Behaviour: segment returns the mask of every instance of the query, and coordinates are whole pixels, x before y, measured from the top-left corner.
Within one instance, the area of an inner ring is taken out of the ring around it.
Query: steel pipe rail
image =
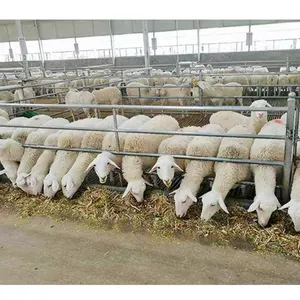
[[[211,133],[191,132],[166,131],[145,131],[130,129],[111,128],[111,129],[92,128],[82,127],[66,127],[44,126],[30,126],[22,125],[24,126],[15,125],[11,125],[1,124],[0,127],[7,128],[19,128],[42,129],[46,129],[80,131],[105,132],[128,133],[148,134],[155,135],[172,135],[191,136],[195,136],[228,137],[241,138],[264,139],[270,139],[283,140],[287,137],[284,135],[260,135],[228,134],[215,134]]]
[[[259,161],[243,159],[230,159],[226,158],[206,157],[191,156],[179,155],[173,155],[174,158],[180,159],[199,160],[204,161],[227,162],[237,163],[244,164],[261,164],[265,165],[284,166],[284,162],[276,161]],[[80,148],[65,148],[53,146],[44,146],[32,144],[24,144],[23,147],[26,148],[40,149],[51,150],[58,150],[76,152],[100,153],[101,153],[105,150],[98,149]],[[130,152],[122,151],[109,151],[113,154],[122,155],[134,156],[147,157],[158,157],[162,154],[152,153]]]

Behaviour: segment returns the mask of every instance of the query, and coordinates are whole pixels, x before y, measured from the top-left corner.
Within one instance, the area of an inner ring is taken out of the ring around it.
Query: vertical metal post
[[[16,20],[15,23],[18,33],[18,37],[20,46],[23,63],[25,74],[26,79],[28,79],[30,77],[28,61],[27,60],[27,49],[25,37],[24,37],[22,25],[20,20]]]
[[[115,67],[115,50],[114,37],[113,33],[112,24],[111,20],[108,20],[109,24],[110,36],[111,49],[112,57],[112,63]]]
[[[14,57],[12,47],[11,49],[11,44],[10,37],[7,26],[6,24],[5,26],[7,34],[8,41],[9,45],[9,56],[12,61],[14,61]]]
[[[143,26],[143,33],[144,51],[145,63],[145,67],[148,68],[150,67],[150,57],[149,53],[150,53],[149,45],[148,28],[147,20],[143,20],[142,22]],[[150,72],[148,69],[147,73],[150,74]]]
[[[289,93],[287,103],[288,107],[286,125],[285,151],[284,157],[283,184],[282,182],[283,190],[283,197],[284,203],[288,202],[290,191],[291,179],[292,173],[293,155],[294,151],[293,150],[295,139],[294,133],[295,119],[295,109],[296,99],[295,101],[296,94],[292,92],[293,93]]]
[[[113,115],[114,125],[114,129],[117,130],[118,128],[116,113],[115,108],[113,108]],[[119,135],[117,131],[115,131],[115,136],[117,143],[117,151],[120,152],[120,146]]]
[[[289,57],[287,54],[286,61],[286,71],[289,72]]]
[[[42,41],[40,37],[40,33],[38,23],[35,19],[34,21],[34,25],[36,29],[36,33],[37,35],[39,48],[41,59],[42,69],[43,77],[46,77],[45,70],[45,59],[44,54]]]
[[[201,21],[197,20],[197,61],[200,62],[200,22]]]
[[[251,33],[251,22],[249,22],[249,28],[248,26],[249,30],[248,29],[249,36]],[[250,39],[248,42],[248,52],[250,52],[250,46],[251,48]]]
[[[179,43],[178,39],[179,41],[178,32],[178,20],[175,20],[176,34],[176,50],[177,48],[176,53],[176,72],[178,76],[179,74]]]

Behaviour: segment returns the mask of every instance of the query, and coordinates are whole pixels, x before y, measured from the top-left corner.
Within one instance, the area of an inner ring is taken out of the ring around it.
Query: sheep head
[[[180,218],[184,217],[186,214],[189,208],[192,204],[197,202],[197,198],[195,197],[190,189],[191,188],[183,187],[185,188],[180,187],[180,188],[170,193],[171,196],[171,194],[175,194],[174,196],[175,204],[175,208],[176,216]]]
[[[97,156],[90,164],[86,170],[86,172],[89,172],[93,167],[96,173],[99,178],[101,184],[103,184],[107,181],[107,177],[110,172],[115,168],[120,169],[120,167],[111,159],[115,156],[114,155],[108,152],[103,152]]]
[[[146,189],[146,184],[152,186],[152,185],[142,178],[129,182],[123,195],[122,194],[122,198],[125,198],[128,194],[130,192],[138,202],[143,202],[144,198],[144,193]]]
[[[267,122],[267,111],[252,111],[251,113],[251,117],[259,120],[263,120],[263,121]],[[265,100],[261,99],[253,102],[250,106],[251,107],[273,107]]]
[[[208,221],[214,216],[214,214],[218,212],[221,207],[227,214],[229,214],[228,210],[222,197],[221,193],[211,190],[210,192],[206,193],[200,197],[202,201],[203,205],[201,215],[201,220]]]
[[[254,201],[250,206],[248,210],[248,212],[252,212],[256,210],[258,217],[258,222],[260,226],[265,227],[267,226],[272,213],[281,207],[281,206],[277,198],[274,193],[262,194],[264,193],[257,195],[256,195],[254,199]]]
[[[281,207],[278,209],[281,210],[288,209],[288,213],[289,215],[292,219],[294,225],[295,231],[300,232],[300,201],[292,199]]]
[[[37,174],[29,173],[29,175],[27,179],[28,184],[31,188],[31,194],[36,195],[40,194],[42,192],[43,186],[43,177],[39,177]]]
[[[163,155],[158,158],[158,159],[154,166],[151,168],[150,172],[154,172],[156,169],[158,177],[163,181],[163,182],[167,187],[171,187],[172,181],[174,177],[175,172],[175,168],[182,172],[185,172],[175,163],[175,159],[170,155]]]
[[[55,176],[51,174],[49,174],[45,177],[44,182],[44,195],[49,198],[53,198],[57,192],[61,189],[61,186],[59,182]]]
[[[71,199],[76,192],[80,187],[82,183],[83,182],[79,179],[80,180],[75,180],[78,178],[73,178],[71,174],[67,174],[63,176],[61,184],[62,184],[62,190],[65,197]]]

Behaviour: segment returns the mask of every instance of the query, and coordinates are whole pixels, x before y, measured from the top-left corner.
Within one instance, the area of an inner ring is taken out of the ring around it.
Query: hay
[[[119,193],[99,188],[92,188],[87,190],[75,200],[67,200],[60,193],[58,196],[59,200],[47,200],[42,196],[27,196],[21,190],[17,190],[6,184],[0,184],[1,197],[0,202],[0,207],[17,210],[18,214],[23,218],[38,215],[49,216],[57,220],[70,219],[83,222],[94,227],[111,228],[122,231],[139,232],[145,232],[163,237],[191,239],[207,244],[222,245],[230,245],[236,248],[251,250],[275,252],[299,260],[300,256],[300,237],[294,232],[293,225],[289,217],[284,212],[275,212],[271,220],[271,226],[265,229],[260,228],[255,221],[256,215],[247,213],[245,209],[229,200],[229,216],[222,212],[217,213],[212,221],[205,223],[200,220],[200,205],[195,205],[189,209],[187,218],[183,220],[176,218],[174,211],[174,203],[166,197],[157,193],[149,195],[145,203],[137,204],[130,196],[123,200]]]

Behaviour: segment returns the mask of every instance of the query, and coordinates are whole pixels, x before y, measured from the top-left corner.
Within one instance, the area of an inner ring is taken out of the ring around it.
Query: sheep
[[[11,182],[14,188],[15,187],[16,187],[17,172],[19,165],[19,163],[11,160],[2,159],[1,157],[1,163],[4,169],[0,171],[0,176],[5,174],[7,177]]]
[[[76,80],[72,80],[70,83],[69,87],[73,89],[76,89],[84,87],[84,83],[83,79],[78,79]]]
[[[93,82],[94,88],[94,89],[99,88],[100,85],[101,87],[105,84],[108,83],[108,80],[104,78],[95,78]]]
[[[250,75],[250,85],[255,88],[256,86],[257,88],[259,96],[260,95],[261,95],[262,86],[268,85],[267,84],[267,76],[263,75]]]
[[[174,97],[176,98],[171,98],[163,99],[163,104],[166,103],[166,105],[171,105],[175,106],[179,104],[180,106],[184,106],[184,100],[185,97],[189,97],[191,95],[191,91],[189,87],[179,86],[177,86],[173,84],[164,84],[162,88],[158,88],[156,91],[156,96],[169,97]],[[184,117],[184,115],[181,116]]]
[[[8,119],[2,116],[0,116],[0,127],[1,129],[1,125],[5,125],[10,121]]]
[[[279,210],[281,210],[288,209],[288,213],[289,215],[292,219],[294,226],[296,232],[300,232],[300,203],[299,199],[300,195],[300,169],[299,164],[298,162],[293,178],[292,189],[291,187],[290,201],[279,208]],[[299,152],[299,147],[297,147],[297,152]],[[299,156],[299,153],[297,153],[297,156]]]
[[[14,97],[13,93],[12,93],[8,91],[0,91],[0,100],[3,101],[13,101],[14,99]]]
[[[16,128],[15,127],[6,127],[4,128],[0,128],[0,139],[5,139],[10,138]],[[17,117],[12,119],[5,124],[8,126],[8,125],[19,126],[23,126],[28,120],[28,118],[24,117]]]
[[[45,196],[49,198],[53,198],[57,192],[61,189],[61,180],[63,176],[67,173],[72,166],[78,156],[78,152],[61,150],[58,150],[54,160],[47,175],[44,180],[44,187],[43,191]],[[64,130],[60,135],[58,141],[58,148],[80,148],[81,142],[83,137],[86,132],[82,130]],[[86,127],[87,129],[95,127],[98,123],[102,121],[101,119],[93,118],[88,118],[71,123],[73,128],[80,127]]]
[[[227,131],[237,125],[241,125],[248,126],[253,129],[257,134],[261,129],[267,122],[267,111],[252,111],[250,117],[245,116],[235,112],[229,111],[221,111],[211,115],[209,122],[211,124],[218,124],[222,127]],[[261,99],[253,102],[249,107],[273,107],[265,100]]]
[[[124,156],[122,162],[122,169],[123,175],[128,184],[124,193],[122,196],[124,198],[130,192],[138,202],[142,202],[144,193],[146,187],[145,183],[148,183],[142,178],[143,169],[150,168],[155,162],[155,158],[150,157],[128,156]],[[124,149],[125,152],[134,152],[145,153],[143,152],[157,153],[160,143],[169,136],[165,135],[138,134],[132,133],[127,135],[125,142]],[[170,116],[164,115],[158,115],[142,125],[139,129],[141,131],[152,131],[162,130],[175,131],[179,129],[179,125],[177,120]]]
[[[54,160],[56,152],[56,150],[51,150],[45,149],[37,160],[36,164],[32,167],[31,171],[26,179],[26,184],[27,182],[28,188],[27,193],[37,195],[41,193],[43,188],[43,182],[45,178],[49,171],[50,167]],[[53,133],[47,137],[44,143],[45,146],[50,146],[57,147],[58,139],[60,134],[64,131],[60,130],[54,133]]]
[[[84,180],[87,174],[85,171],[89,165],[93,160],[97,154],[92,153],[80,152],[73,165],[70,169],[62,178],[62,191],[66,198],[72,198],[75,193],[80,187]],[[110,129],[114,127],[114,120],[113,116],[108,116],[94,127],[100,130],[96,132],[86,132],[82,140],[81,144],[81,148],[102,149],[102,142],[106,132],[102,132],[101,129]],[[118,126],[125,122],[127,118],[119,115],[117,118],[117,122]]]
[[[214,163],[211,161],[202,161],[192,160],[187,163],[186,172],[179,188],[171,193],[169,194],[174,194],[176,216],[181,218],[185,216],[190,206],[197,201],[196,195],[204,178],[213,174],[213,167]],[[221,137],[201,136],[196,136],[188,145],[186,155],[190,156],[207,157],[216,157],[222,139]],[[225,132],[221,126],[214,124],[208,124],[199,129],[199,132],[209,134],[224,134]]]
[[[278,80],[278,95],[280,95],[282,90],[286,88],[284,87],[289,84],[289,80],[288,76],[284,74],[280,74]]]
[[[243,105],[242,97],[243,93],[243,87],[238,83],[231,82],[224,85],[220,83],[219,84],[211,85],[208,83],[204,81],[199,81],[197,85],[198,85],[203,92],[203,97],[206,98],[210,98],[210,101],[215,105],[221,106],[225,103],[229,105],[235,105],[237,101],[238,101],[241,106]],[[221,98],[223,97],[232,97],[230,98]]]
[[[27,136],[32,132],[37,130],[37,128],[17,128],[12,134],[11,139],[12,139],[20,143],[25,143]],[[24,122],[23,126],[41,126],[45,123],[52,119],[50,116],[46,115],[38,115],[28,119],[27,122]]]
[[[127,83],[133,82],[137,82],[142,84],[146,86],[149,86],[149,82],[147,78],[136,78],[131,80]]]
[[[268,165],[258,165],[254,164],[250,166],[250,168],[254,175],[256,195],[253,202],[247,211],[250,212],[257,211],[258,219],[258,223],[263,227],[267,226],[271,215],[275,210],[281,206],[275,194],[276,180],[276,173],[278,176],[281,172],[280,168]],[[284,159],[285,140],[261,139],[255,139],[251,148],[250,155],[250,160],[275,161],[283,161]],[[285,135],[286,128],[283,120],[275,119],[264,125],[258,135]]]
[[[122,94],[120,90],[116,87],[106,87],[106,88],[98,90],[93,90],[92,93],[94,95],[96,103],[99,105],[103,104],[114,105],[118,105],[122,104]],[[101,117],[101,113],[99,110],[99,117]],[[118,114],[118,109],[117,112]]]
[[[86,90],[80,91],[70,88],[65,98],[66,104],[96,104],[95,96],[93,94]],[[89,118],[91,117],[89,108],[82,108],[87,117]],[[73,121],[75,121],[75,117],[73,111],[70,107],[70,111],[72,115]],[[96,119],[97,117],[97,110],[95,109],[94,110]],[[78,114],[77,112],[77,117],[79,118]]]
[[[180,85],[180,79],[176,77],[166,77],[164,81],[165,84],[167,84]]]
[[[66,82],[58,82],[54,84],[55,92],[57,97],[58,103],[62,103],[64,99],[65,95],[66,95],[70,85],[69,81],[64,81]]]
[[[211,191],[201,196],[203,206],[201,215],[201,219],[206,221],[210,220],[215,213],[221,208],[227,213],[229,213],[224,202],[229,191],[234,187],[237,182],[251,178],[250,168],[249,164],[240,164],[228,162],[215,162],[214,166],[215,176]],[[249,158],[251,147],[254,139],[249,138],[240,138],[224,137],[221,142],[218,152],[217,157],[220,158],[247,159]],[[255,132],[250,128],[238,125],[227,132],[230,134],[255,134]]]
[[[126,87],[126,92],[128,96],[129,101],[134,105],[136,100],[139,100],[140,104],[143,105],[147,105],[152,104],[153,101],[156,95],[156,89],[154,88],[148,87],[141,83],[135,82],[130,82]],[[138,98],[141,97],[143,98]]]
[[[22,92],[22,89],[17,89],[14,94],[14,101],[18,101],[29,98],[33,98],[35,97],[35,93],[31,87],[24,87]],[[30,99],[25,102],[29,103],[33,103],[33,99]]]
[[[249,85],[249,78],[245,75],[237,75],[233,76],[224,76],[222,81],[220,83],[226,84],[229,83],[233,82],[238,83],[242,85]]]
[[[122,160],[122,156],[113,154],[107,151],[117,151],[117,142],[116,137],[114,132],[108,132],[104,137],[102,144],[102,148],[103,152],[96,157],[91,163],[88,167],[86,171],[90,171],[93,167],[95,171],[99,178],[100,183],[103,184],[106,182],[108,174],[115,168],[120,168],[117,166],[121,165]],[[131,118],[120,125],[118,129],[139,129],[142,125],[150,120],[149,116],[142,115],[138,115]],[[123,151],[124,146],[126,137],[127,137],[127,133],[119,133],[119,141],[120,151]]]
[[[175,169],[180,170],[178,171],[184,172],[185,166],[185,160],[181,159],[174,159],[172,155],[185,155],[188,145],[194,136],[179,135],[175,135],[162,141],[159,147],[158,152],[160,154],[165,154],[160,156],[153,167],[151,168],[150,173],[156,170],[158,176],[163,182],[167,187],[170,187],[175,173]],[[198,132],[200,129],[200,127],[190,126],[177,130],[183,132]]]
[[[17,180],[16,182],[18,187],[27,192],[28,188],[26,184],[26,179],[32,168],[43,151],[43,149],[26,148],[20,162],[20,165],[17,172]],[[29,134],[24,145],[29,144],[38,145],[43,144],[48,136],[53,133],[57,132],[57,129],[43,129],[41,128],[36,131]],[[57,127],[64,126],[70,122],[63,118],[55,118],[47,122],[42,126],[49,127]]]

